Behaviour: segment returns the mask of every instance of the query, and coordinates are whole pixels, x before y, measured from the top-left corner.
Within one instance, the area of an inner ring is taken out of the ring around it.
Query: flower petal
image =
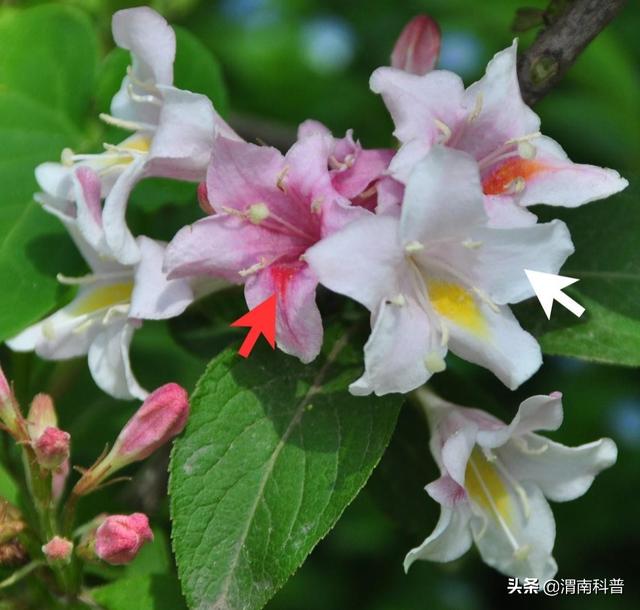
[[[616,462],[617,456],[617,447],[611,439],[605,438],[576,447],[569,447],[535,434],[528,434],[523,438],[524,444],[511,442],[499,449],[499,457],[508,465],[510,473],[519,480],[528,480],[537,484],[548,498],[554,501],[570,501],[583,495],[590,487],[596,475]]]
[[[451,335],[449,345],[452,352],[464,359],[489,369],[508,387],[513,390],[535,373],[542,364],[540,347],[534,337],[522,329],[508,307],[500,306],[497,312],[481,301],[477,306],[483,322],[479,328],[467,328],[445,317]]]
[[[274,264],[249,278],[246,284],[245,293],[247,304],[250,309],[258,305],[274,293],[277,297],[276,340],[279,348],[286,353],[296,356],[304,363],[311,362],[320,352],[323,334],[322,320],[315,301],[317,282],[315,275],[305,263],[297,262]]]
[[[626,188],[629,182],[616,171],[591,165],[573,163],[558,143],[550,138],[543,136],[532,141],[536,149],[536,157],[528,163],[535,164],[536,170],[528,174],[526,185],[519,198],[519,204],[523,206],[542,204],[569,207],[576,207],[597,200],[606,198]]]
[[[464,104],[470,115],[458,134],[454,134],[451,145],[469,153],[479,160],[501,148],[508,140],[537,132],[540,126],[539,117],[522,101],[517,74],[517,39],[511,46],[496,54],[487,66],[485,76],[467,89],[464,94]]]
[[[166,319],[174,317],[182,313],[194,300],[193,292],[188,281],[183,279],[169,280],[162,269],[165,250],[166,246],[155,240],[142,236],[137,239],[141,254],[141,259],[135,270],[134,288],[132,294],[129,316],[138,319]]]
[[[462,105],[464,90],[462,79],[452,72],[440,70],[433,71],[423,76],[414,75],[395,68],[382,67],[374,71],[370,80],[370,86],[373,92],[381,94],[395,124],[394,134],[403,144],[414,138],[424,139],[431,146],[443,135],[436,121],[443,123],[452,130],[466,114]]]
[[[95,382],[102,390],[115,398],[126,400],[136,398],[143,400],[149,394],[138,383],[132,372],[129,357],[129,349],[133,334],[138,325],[128,319],[120,319],[105,326],[92,342],[88,352],[88,362],[90,371]]]
[[[371,311],[375,310],[383,299],[395,296],[401,291],[401,283],[398,276],[403,264],[402,251],[398,242],[398,220],[389,216],[369,216],[349,224],[340,231],[323,239],[306,251],[304,258],[309,264],[323,285],[333,291],[347,296],[359,302]]]
[[[242,283],[246,275],[257,265],[265,266],[281,259],[297,259],[299,251],[304,251],[306,243],[300,238],[270,231],[236,216],[222,213],[207,217],[181,229],[167,247],[165,257],[165,269],[171,279],[176,278],[201,275],[223,278],[235,283]]]
[[[403,566],[406,573],[415,560],[425,560],[441,562],[448,562],[457,559],[467,552],[471,546],[472,540],[469,524],[469,513],[461,507],[449,508],[442,506],[440,517],[433,532],[424,540],[422,544],[410,551],[405,558]]]
[[[412,298],[404,297],[402,305],[383,300],[373,317],[372,332],[364,348],[365,371],[361,378],[350,385],[349,390],[353,395],[367,395],[374,392],[377,396],[395,392],[406,393],[425,383],[433,373],[443,371],[446,348],[441,344],[439,332],[435,331],[426,313]]]

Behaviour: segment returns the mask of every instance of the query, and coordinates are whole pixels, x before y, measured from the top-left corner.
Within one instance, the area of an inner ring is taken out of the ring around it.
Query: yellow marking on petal
[[[124,141],[119,146],[125,149],[129,149],[140,152],[147,153],[149,152],[151,144],[151,140],[148,136],[144,135],[140,135]]]
[[[469,459],[465,474],[465,487],[470,498],[496,520],[502,519],[508,526],[512,521],[512,506],[509,492],[497,469],[476,446]]]
[[[437,280],[432,280],[427,283],[429,298],[436,312],[477,335],[486,335],[488,330],[486,322],[480,311],[472,294],[458,284]]]
[[[133,289],[133,282],[127,282],[125,283],[120,283],[103,286],[92,291],[81,301],[77,304],[72,313],[78,316],[88,314],[112,306],[129,302]]]

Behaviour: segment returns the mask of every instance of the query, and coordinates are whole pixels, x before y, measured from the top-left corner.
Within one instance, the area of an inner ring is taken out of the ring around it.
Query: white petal
[[[517,75],[517,40],[510,47],[496,54],[487,66],[485,77],[473,84],[465,91],[464,102],[467,109],[471,113],[478,108],[477,116],[468,122],[456,142],[455,146],[470,153],[479,160],[503,146],[508,140],[530,134],[538,131],[540,124],[538,116],[522,101]]]
[[[136,327],[133,322],[126,320],[117,320],[104,327],[102,331],[96,336],[89,349],[88,356],[89,369],[95,382],[101,389],[115,398],[126,400],[136,398],[143,400],[148,394],[138,383],[132,372],[129,357],[129,347]]]
[[[520,504],[520,500],[512,488],[510,492],[511,510],[507,521],[500,522],[494,515],[488,512],[483,516],[474,516],[471,520],[471,528],[475,542],[484,562],[507,575],[520,578],[538,578],[542,582],[552,577],[558,568],[551,554],[555,539],[555,523],[552,512],[541,491],[534,485],[524,483],[522,487],[527,499],[526,511]]]
[[[408,181],[403,202],[400,230],[403,245],[415,241],[425,244],[431,241],[439,241],[459,235],[473,227],[486,224],[488,219],[484,210],[480,178],[475,160],[465,153],[436,145],[425,158],[416,165]]]
[[[371,334],[364,348],[365,371],[362,377],[350,385],[350,392],[355,395],[366,395],[374,392],[377,396],[395,392],[406,393],[422,385],[434,373],[444,369],[444,357],[447,349],[441,344],[439,332],[435,331],[425,311],[410,297],[404,297],[403,303],[399,304],[384,300],[375,315]]]
[[[109,247],[117,260],[123,264],[129,265],[136,264],[140,258],[138,246],[126,223],[126,211],[129,198],[134,186],[144,175],[146,167],[147,155],[141,155],[132,162],[123,173],[119,176],[105,202],[103,210],[103,226],[106,240]]]
[[[469,524],[469,514],[461,505],[453,509],[442,506],[440,517],[433,532],[424,541],[421,545],[411,550],[405,558],[404,563],[405,573],[416,560],[427,560],[441,562],[453,561],[467,552],[472,543],[472,539]]]
[[[168,280],[162,269],[166,245],[141,235],[137,240],[140,249],[141,259],[135,270],[134,285],[131,300],[130,317],[140,319],[168,319],[181,314],[194,300],[193,292],[188,280],[184,279]]]
[[[348,296],[362,304],[371,311],[375,310],[383,299],[398,294],[401,290],[402,281],[399,276],[403,273],[404,261],[403,253],[398,238],[398,220],[389,216],[369,216],[353,222],[334,234],[323,239],[306,251],[304,258],[317,276],[320,283],[335,292]]]
[[[606,438],[576,447],[568,447],[535,434],[526,434],[520,443],[512,441],[499,449],[499,455],[513,476],[521,480],[529,480],[535,482],[549,499],[556,501],[569,501],[581,496],[588,490],[597,474],[614,464],[617,458],[617,447],[611,439]]]
[[[450,334],[449,346],[452,352],[464,359],[489,369],[510,389],[515,389],[535,373],[542,363],[540,347],[534,337],[522,329],[508,307],[499,307],[497,312],[484,303],[479,303],[478,308],[486,326],[482,332],[474,332],[450,321],[446,322],[449,326]]]

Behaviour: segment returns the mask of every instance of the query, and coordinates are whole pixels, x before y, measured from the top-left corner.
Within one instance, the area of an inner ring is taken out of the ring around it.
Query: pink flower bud
[[[146,458],[158,448],[182,432],[185,426],[189,412],[188,394],[185,389],[174,383],[169,383],[157,389],[146,398],[143,404],[121,431],[109,455],[105,461],[111,463],[114,469]]]
[[[0,368],[0,402],[4,403],[12,399],[13,393],[10,385],[1,367]]]
[[[423,75],[434,69],[440,53],[441,35],[439,27],[436,21],[427,15],[418,15],[408,22],[401,33],[394,47],[391,57],[391,66],[413,74]]]
[[[0,368],[0,421],[15,438],[21,438],[22,424],[21,426],[22,417],[11,387],[1,367]]]
[[[50,564],[68,564],[70,561],[74,546],[70,540],[57,536],[55,536],[42,547],[42,551]]]
[[[47,427],[57,427],[57,418],[52,398],[49,395],[40,393],[33,398],[29,411],[27,421],[28,429],[30,437],[34,440],[41,436],[44,431]]]
[[[150,528],[147,516],[141,513],[135,513],[130,515],[114,515],[107,517],[97,530],[95,536],[95,553],[101,559],[113,565],[119,565],[128,563],[134,559],[145,542],[153,540],[153,534]]]
[[[44,468],[52,470],[59,468],[70,455],[70,434],[55,427],[47,427],[44,431],[33,443],[33,447],[39,464]]]
[[[207,184],[203,181],[198,185],[197,190],[197,195],[199,204],[201,208],[207,215],[211,215],[215,213],[215,212],[208,198]]]

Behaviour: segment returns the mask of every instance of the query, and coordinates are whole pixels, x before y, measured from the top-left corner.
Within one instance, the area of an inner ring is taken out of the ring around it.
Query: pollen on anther
[[[416,240],[410,242],[405,245],[405,252],[409,254],[420,251],[424,249],[424,244]]]
[[[536,147],[528,141],[522,141],[517,144],[518,153],[520,157],[527,160],[531,160],[535,158],[536,154]]]
[[[247,216],[250,221],[254,224],[259,224],[263,221],[269,217],[270,213],[269,209],[266,203],[262,202],[258,202],[249,206]]]
[[[73,166],[74,162],[74,153],[72,149],[67,147],[62,150],[61,157],[61,163],[65,166],[69,167]]]
[[[391,304],[402,307],[402,306],[406,305],[406,299],[402,293],[399,293],[389,301]]]
[[[437,352],[433,351],[426,355],[424,362],[425,366],[430,373],[438,373],[444,371],[446,367],[445,361],[441,355]]]

